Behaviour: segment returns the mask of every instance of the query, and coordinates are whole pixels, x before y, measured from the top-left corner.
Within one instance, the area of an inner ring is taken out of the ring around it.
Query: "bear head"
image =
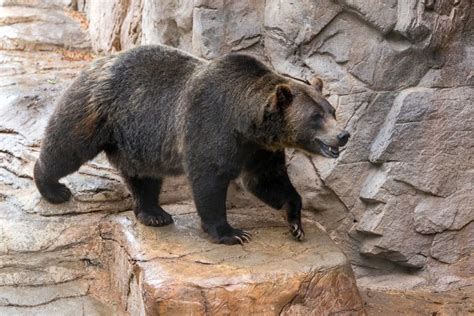
[[[276,144],[270,144],[271,147],[286,147],[298,149],[310,154],[317,154],[331,158],[337,158],[340,152],[339,149],[347,143],[350,136],[349,132],[338,126],[336,119],[336,112],[332,105],[323,97],[322,92],[323,83],[320,79],[316,77],[308,84],[301,83],[295,80],[290,80],[285,83],[280,83],[276,85],[266,104],[266,112],[276,114],[282,116],[281,124],[283,125],[280,130],[283,135],[279,136]]]

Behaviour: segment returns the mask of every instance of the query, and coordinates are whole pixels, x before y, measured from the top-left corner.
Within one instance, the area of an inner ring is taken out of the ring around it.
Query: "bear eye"
[[[314,121],[318,121],[322,119],[323,118],[321,114],[319,113],[314,113],[316,114],[312,114],[311,119]]]

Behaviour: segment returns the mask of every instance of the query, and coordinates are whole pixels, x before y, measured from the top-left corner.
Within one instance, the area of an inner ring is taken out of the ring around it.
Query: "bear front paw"
[[[173,223],[173,221],[172,216],[163,210],[161,209],[157,209],[155,210],[139,210],[135,211],[136,217],[138,221],[147,226],[153,226],[157,227],[161,226],[165,226]]]
[[[234,229],[232,233],[228,235],[224,236],[221,236],[217,238],[217,243],[225,244],[229,245],[238,244],[244,245],[242,244],[250,242],[252,235],[248,232],[238,229]]]
[[[204,231],[208,233],[214,243],[224,244],[229,245],[249,243],[252,237],[252,235],[248,232],[240,229],[232,228],[228,223],[223,225],[206,227],[204,224],[203,227]]]
[[[305,237],[304,231],[301,224],[295,223],[294,223],[290,225],[290,231],[293,236],[299,241],[305,240],[304,239],[304,235]]]

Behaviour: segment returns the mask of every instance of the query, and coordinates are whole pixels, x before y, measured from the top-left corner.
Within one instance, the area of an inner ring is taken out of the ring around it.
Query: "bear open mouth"
[[[336,147],[330,146],[321,141],[319,141],[320,143],[320,147],[322,155],[329,158],[338,158],[340,153],[339,151],[339,147]]]

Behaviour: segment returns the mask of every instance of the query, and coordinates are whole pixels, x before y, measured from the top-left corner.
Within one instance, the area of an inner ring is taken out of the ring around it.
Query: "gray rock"
[[[472,193],[472,189],[465,189],[459,191],[445,199],[438,197],[427,197],[417,205],[414,212],[415,220],[415,227],[416,231],[425,234],[439,233],[448,230],[458,230],[474,220],[474,214],[473,210],[474,200],[474,196]]]
[[[193,11],[192,42],[192,47],[194,53],[207,59],[211,59],[228,52],[244,50],[258,43],[260,39],[263,27],[263,14],[264,0],[252,1],[248,0],[242,1],[210,1],[203,0],[195,2]]]
[[[467,135],[474,125],[472,118],[474,114],[474,109],[469,105],[474,99],[474,88],[449,89],[437,90],[421,88],[414,88],[402,92],[397,98],[377,138],[372,145],[370,158],[371,162],[394,161],[407,162],[397,165],[393,172],[399,180],[405,182],[419,190],[437,196],[449,196],[473,179],[471,174],[462,172],[469,170],[469,153],[474,145]],[[407,144],[406,139],[411,139]]]
[[[192,39],[193,17],[193,0],[188,0],[172,1],[174,0],[160,1],[143,0],[143,9],[141,14],[142,18],[142,44],[156,44],[160,43],[180,48],[191,52]]]
[[[344,9],[350,12],[354,12],[366,21],[374,26],[378,30],[384,34],[388,34],[395,26],[397,22],[397,0],[385,1],[381,1],[373,0],[369,1],[355,0],[342,0],[336,2],[342,5]]]
[[[0,6],[14,6],[33,7],[53,9],[59,9],[68,8],[73,6],[74,0],[0,0]]]
[[[401,187],[399,192],[395,192],[394,188],[396,185],[390,180],[384,183],[384,190],[389,191],[388,200],[384,203],[368,203],[357,228],[361,232],[368,235],[362,239],[361,246],[361,253],[368,256],[381,257],[405,266],[414,267],[423,267],[427,261],[427,257],[426,253],[430,246],[433,238],[433,235],[423,235],[419,234],[413,229],[414,223],[413,215],[407,213],[406,211],[414,208],[419,199],[410,189]],[[397,198],[392,196],[396,194]]]
[[[431,256],[436,259],[444,263],[448,263],[452,264],[461,259],[471,255],[474,251],[474,221],[471,222],[458,231],[446,231],[435,236],[431,249]]]
[[[266,1],[265,8],[265,39],[265,51],[274,68],[281,73],[290,75],[299,78],[308,78],[312,73],[304,63],[302,58],[305,55],[300,49],[311,43],[317,42],[318,35],[341,10],[338,6],[331,4],[329,0],[316,1],[304,1],[297,4],[293,2],[281,1],[275,1]],[[326,8],[325,10],[317,10],[318,6]]]
[[[133,0],[129,2],[129,6],[120,31],[120,46],[123,50],[131,48],[142,43],[142,20],[143,16],[142,12],[143,8],[143,0]]]
[[[122,25],[127,14],[129,0],[108,0],[104,1],[96,0],[89,0],[87,7],[87,14],[89,21],[89,29],[93,50],[96,52],[106,52],[117,51],[121,49],[121,42],[120,38]]]
[[[332,190],[328,188],[320,178],[315,167],[310,159],[303,154],[296,152],[288,158],[288,172],[292,182],[297,189],[302,194],[303,206],[305,209],[314,211],[318,221],[324,225],[327,229],[332,230],[336,229],[340,223],[347,215],[347,208],[339,198]]]
[[[88,49],[90,46],[89,36],[79,23],[67,15],[61,10],[34,8],[29,8],[13,6],[9,7],[3,7],[0,11],[0,49],[15,50],[55,50],[60,48],[73,49]]]

